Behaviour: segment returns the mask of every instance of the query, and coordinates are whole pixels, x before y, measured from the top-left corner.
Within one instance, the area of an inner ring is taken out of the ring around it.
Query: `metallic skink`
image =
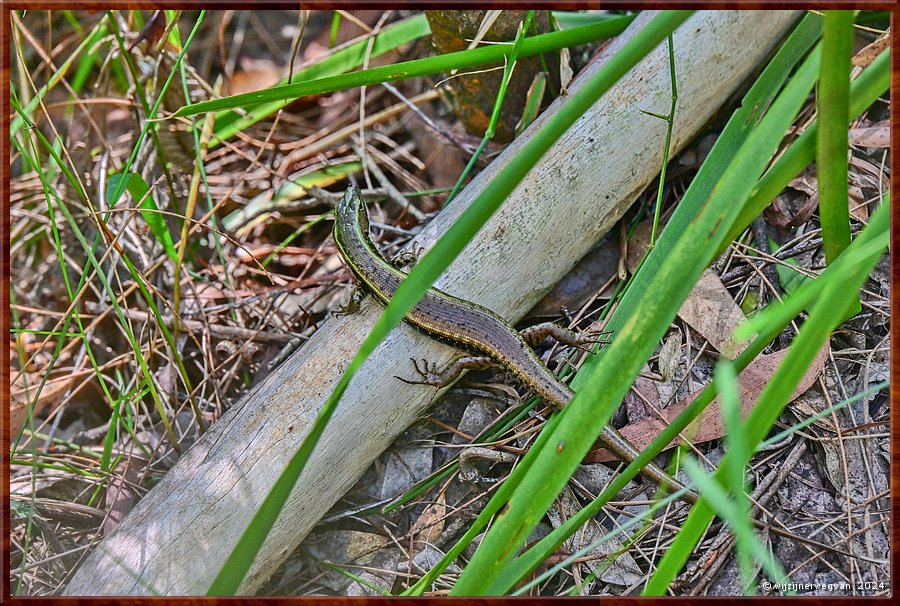
[[[485,356],[514,375],[536,395],[555,408],[562,409],[575,393],[544,365],[522,336],[502,318],[487,308],[452,296],[432,287],[405,317],[407,322],[432,337],[464,350]],[[363,288],[386,305],[406,275],[382,257],[370,237],[368,213],[357,188],[350,186],[335,211],[334,239],[346,263]],[[628,463],[639,455],[635,447],[613,428],[607,426],[599,437],[611,451]],[[682,489],[682,485],[656,466],[649,464],[641,472],[656,483],[672,490]],[[691,503],[696,500],[696,494],[687,492],[683,498]]]

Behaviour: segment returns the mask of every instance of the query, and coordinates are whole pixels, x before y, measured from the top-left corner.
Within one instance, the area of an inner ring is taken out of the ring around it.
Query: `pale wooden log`
[[[382,309],[369,298],[358,314],[329,319],[312,339],[213,426],[86,560],[67,588],[67,595],[203,594],[290,457],[295,453],[318,411]],[[480,302],[513,321],[520,317],[588,251],[659,172],[666,124],[639,111],[667,114],[671,97],[667,52],[664,44],[623,79],[571,128],[535,167],[437,284],[454,295]],[[423,415],[438,395],[431,388],[407,385],[393,378],[412,356],[444,364],[455,350],[426,338],[404,325],[395,330],[357,374],[240,591],[250,594],[267,579],[323,515],[402,431]],[[694,137],[723,102],[748,78],[800,14],[795,11],[715,11],[695,13],[674,35],[679,97],[673,137],[673,153]],[[418,242],[428,248],[540,125],[541,120],[509,147],[464,192],[424,230]],[[572,84],[574,89],[654,15],[644,13]],[[566,99],[562,98],[547,111],[551,115]]]

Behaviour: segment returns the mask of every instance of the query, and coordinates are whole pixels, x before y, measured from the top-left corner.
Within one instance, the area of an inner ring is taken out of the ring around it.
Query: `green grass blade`
[[[542,71],[536,74],[530,86],[526,95],[526,102],[521,117],[517,123],[515,129],[515,136],[517,137],[523,133],[530,124],[534,122],[540,114],[541,104],[547,88],[547,73]]]
[[[243,107],[242,103],[223,105],[228,110],[217,114],[214,129],[214,135],[210,143],[211,148],[244,129],[266,118],[295,99],[290,97],[272,99],[261,105],[257,105],[244,114],[233,111],[230,108]],[[301,82],[314,81],[346,72],[363,64],[370,43],[367,38],[334,52],[312,65],[299,71],[293,75],[292,82]],[[375,37],[369,57],[375,58],[400,46],[429,34],[430,30],[424,13],[384,27]],[[287,84],[288,79],[284,78],[282,86]]]
[[[177,450],[181,449],[172,431],[157,392],[152,383],[152,376],[130,327],[119,305],[116,293],[107,279],[95,254],[98,243],[97,239],[94,246],[90,246],[79,228],[66,203],[56,196],[57,204],[76,236],[109,297],[117,316],[127,336],[146,379],[151,383],[151,393],[173,446]],[[150,292],[141,273],[126,254],[122,254],[118,257],[125,265],[133,278],[140,293],[153,314],[167,344],[188,394],[192,391],[188,374],[171,333],[162,319],[158,306]],[[40,130],[35,128],[19,106],[13,103],[13,107],[31,128],[35,136],[67,178],[79,197],[86,206],[91,207],[90,198],[79,181]],[[201,431],[206,429],[196,402],[191,398],[190,403]],[[117,187],[118,192],[111,195],[115,199],[119,199],[126,186],[124,179]],[[98,215],[93,218],[101,232],[105,226]],[[191,37],[195,34],[202,18],[202,10],[197,24],[191,33]],[[85,268],[82,282],[89,269]],[[25,148],[16,141],[16,145],[21,149]],[[39,169],[35,164],[34,170],[39,173]]]
[[[416,265],[401,285],[351,362],[314,422],[307,437],[273,487],[216,578],[209,591],[209,595],[233,594],[239,586],[307,461],[352,377],[377,346],[425,293],[435,280],[459,253],[539,159],[566,130],[606,91],[674,29],[690,16],[690,11],[667,11],[657,17],[640,32],[614,57],[580,89],[570,96],[567,103],[543,125],[539,135],[529,141],[501,172],[479,195],[448,231]]]
[[[759,398],[756,406],[743,424],[748,446],[755,447],[771,429],[786,404],[797,383],[840,320],[834,309],[847,309],[877,261],[877,256],[852,267],[845,279],[830,266],[819,280],[823,280],[824,288],[809,317],[801,329],[780,366]],[[644,590],[644,595],[662,595],[684,565],[712,518],[713,511],[703,496],[689,515],[677,537],[666,552]],[[869,224],[847,250],[882,238],[889,232],[890,214],[888,196],[873,216]],[[750,458],[748,452],[727,453],[715,475],[717,481],[722,482],[731,471],[729,458],[735,456]]]
[[[510,589],[556,551],[560,545],[593,517],[638,474],[641,468],[664,449],[678,439],[680,433],[701,414],[716,396],[714,385],[709,385],[674,419],[657,436],[642,452],[640,457],[613,478],[601,494],[583,509],[578,512],[516,559],[508,569],[503,571],[489,591],[492,595],[507,593]],[[747,367],[781,332],[790,320],[786,320],[784,326],[769,325],[768,330],[759,334],[733,363],[736,370],[740,371]]]
[[[821,28],[818,18],[809,15],[798,26],[772,60],[745,97],[742,108],[736,112],[722,133],[695,181],[675,212],[687,215],[686,222],[691,219],[711,187],[700,187],[709,180],[715,181],[758,121],[764,108],[768,107],[790,72],[819,36]],[[562,542],[589,519],[654,457],[713,399],[711,388],[685,411],[681,426],[663,433],[645,451],[645,456],[631,464],[611,482],[610,488],[587,508],[555,530],[513,563],[486,592],[492,595],[503,594],[557,549]],[[489,506],[472,527],[423,578],[407,591],[406,595],[420,595],[477,534],[498,508]],[[750,346],[735,363],[742,369],[769,343],[760,340]],[[665,252],[671,245],[671,239],[664,233],[657,246]],[[506,494],[515,476],[507,479],[500,492]],[[527,454],[519,466],[530,465],[531,460]],[[548,426],[541,435],[548,435],[553,429]],[[534,444],[532,451],[537,452],[540,444]],[[689,198],[696,195],[702,199]],[[574,383],[580,381],[576,375]]]
[[[58,193],[52,188],[47,171],[42,170],[37,160],[36,144],[33,139],[27,139],[35,153],[31,153],[18,138],[12,140],[14,147],[19,151],[26,166],[33,170],[40,180],[45,200],[55,250],[67,296],[70,302],[75,302],[76,293],[80,293],[85,284],[87,273],[83,274],[77,286],[73,288],[63,254],[63,247],[54,210],[54,200],[57,206],[64,204]],[[76,336],[84,342],[84,350],[91,362],[92,368],[107,402],[114,402],[115,398],[110,392],[106,381],[102,380],[101,366],[94,353],[91,342],[87,335],[76,305],[72,307],[63,320],[61,334],[68,334],[68,328],[74,319],[80,330]],[[65,343],[64,339],[58,339],[48,366],[33,394],[29,394],[29,401],[36,401],[50,377]],[[15,101],[11,99],[11,105],[22,117],[30,132],[34,132],[45,147],[49,148],[49,143],[24,114],[22,110]],[[19,435],[13,441],[13,452],[17,450],[19,442]],[[62,162],[54,152],[50,154],[58,162]],[[76,189],[79,183],[72,177]],[[77,225],[73,225],[73,230],[78,231]],[[31,409],[28,414],[31,419]]]
[[[733,222],[741,205],[745,201],[812,87],[818,70],[818,52],[814,52],[798,71],[746,142],[705,201],[704,208],[679,236],[664,259],[653,259],[660,251],[659,246],[648,256],[648,263],[659,268],[657,279],[650,290],[628,289],[621,305],[641,311],[622,321],[615,338],[599,357],[599,362],[586,377],[573,399],[559,415],[560,420],[546,446],[540,450],[529,474],[521,482],[506,504],[505,510],[487,534],[452,592],[457,595],[479,593],[487,587],[518,551],[588,451],[633,382],[645,360],[649,358],[692,287],[713,255],[722,235]]]
[[[492,45],[374,68],[350,73],[313,79],[308,75],[307,81],[274,87],[269,89],[201,102],[185,106],[178,110],[172,117],[186,116],[204,112],[252,106],[264,103],[291,101],[307,95],[320,94],[351,88],[424,76],[500,62],[511,53],[512,43]],[[519,53],[521,57],[549,52],[613,36],[622,31],[629,20],[622,18],[560,32],[553,32],[525,38]]]
[[[182,42],[180,37],[180,33],[177,27],[172,23],[178,15],[179,11],[170,9],[164,11],[167,27],[170,30],[167,38],[168,41],[175,49],[180,51],[182,48]]]
[[[819,37],[821,30],[820,18],[809,14],[797,26],[766,67],[745,96],[740,109],[733,114],[669,223],[684,228],[699,211],[700,205],[754,128],[795,66]],[[599,510],[611,498],[616,494],[651,460],[664,448],[712,401],[714,393],[711,387],[706,390],[646,448],[640,458],[627,466],[598,498],[519,557],[489,590],[491,594],[505,594],[532,570],[558,549],[560,545]],[[779,333],[780,329],[769,335],[761,334],[734,363],[742,371]],[[648,265],[635,276],[634,283],[637,290],[650,288],[655,278]],[[656,246],[666,255],[673,243],[673,232],[665,231]],[[577,376],[572,384],[578,385],[581,381]]]
[[[760,181],[732,229],[719,247],[720,253],[748,226],[754,217],[761,213],[784,188],[794,178],[814,159],[818,127],[818,123],[814,121],[804,132],[781,156],[767,171]],[[885,50],[853,82],[851,86],[850,115],[855,117],[860,114],[888,90],[890,83],[890,50]]]
[[[823,60],[817,99],[817,108],[819,124],[817,136],[817,170],[819,194],[819,212],[822,231],[823,247],[827,264],[831,262],[850,244],[850,230],[848,184],[848,143],[850,62],[853,49],[854,34],[853,27],[853,11],[832,11],[825,12],[825,25],[823,37]]]
[[[170,233],[151,193],[148,185],[141,175],[133,172],[122,174],[117,174],[110,176],[107,191],[108,195],[120,188],[120,181],[125,180],[124,187],[129,193],[136,204],[141,209],[140,213],[154,235],[162,243],[167,254],[173,261],[177,261],[177,253]],[[111,201],[107,200],[108,205],[112,206]]]
[[[707,473],[693,457],[689,457],[684,462],[685,471],[702,494],[707,498],[718,516],[726,522],[735,534],[745,594],[754,594],[752,583],[753,579],[751,557],[760,563],[773,580],[780,583],[787,581],[787,576],[770,552],[768,552],[762,542],[755,536],[747,515],[747,511],[731,499],[729,494]]]
[[[330,30],[329,43],[329,48],[333,48],[335,46],[339,29],[341,21],[341,14],[337,11],[333,11],[332,17],[332,21]]]
[[[732,482],[725,490],[711,479],[694,457],[688,457],[685,461],[685,470],[701,493],[705,493],[710,502],[719,515],[724,518],[734,532],[737,542],[737,558],[745,594],[752,591],[753,570],[752,560],[754,556],[761,562],[760,553],[765,557],[765,551],[753,535],[753,528],[749,521],[749,505],[746,493],[745,472],[747,462],[735,457],[732,462]],[[746,451],[746,446],[741,427],[741,416],[740,389],[734,365],[726,359],[721,359],[717,364],[713,385],[719,394],[720,402],[720,411],[726,431],[725,440],[728,450]]]

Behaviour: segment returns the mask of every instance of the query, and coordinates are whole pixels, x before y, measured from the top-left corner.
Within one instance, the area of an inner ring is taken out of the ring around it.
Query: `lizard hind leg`
[[[464,356],[450,362],[443,369],[438,369],[436,364],[430,363],[426,360],[422,360],[422,367],[418,361],[411,358],[415,370],[420,376],[420,380],[411,380],[396,376],[395,378],[409,384],[419,384],[428,385],[440,388],[451,384],[466,370],[482,370],[498,367],[497,362],[488,356]]]
[[[558,342],[567,345],[584,349],[586,345],[607,344],[609,332],[591,330],[583,332],[577,332],[559,325],[552,322],[544,322],[523,329],[520,334],[529,346],[535,347],[549,336]]]

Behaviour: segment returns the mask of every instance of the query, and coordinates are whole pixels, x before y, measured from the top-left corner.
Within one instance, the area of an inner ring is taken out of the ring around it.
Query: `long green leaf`
[[[669,222],[677,228],[664,234],[656,246],[664,252],[670,250],[674,240],[673,235],[685,228],[699,211],[699,207],[755,127],[793,69],[821,34],[821,19],[814,15],[807,15],[794,30],[757,79],[745,96],[740,107],[729,120]],[[708,388],[644,450],[642,457],[630,464],[614,478],[607,490],[591,503],[533,546],[505,570],[489,590],[490,594],[504,594],[561,546],[564,541],[596,514],[605,503],[622,489],[648,461],[656,457],[713,398],[713,388]],[[749,364],[780,331],[780,329],[767,338],[762,333],[735,362],[736,369],[741,370]],[[655,278],[649,265],[641,268],[634,278],[633,287],[639,290],[649,288]],[[578,385],[580,380],[576,377],[574,384]]]
[[[452,592],[457,595],[479,594],[486,590],[520,548],[591,447],[614,409],[623,398],[645,361],[651,354],[704,268],[712,258],[720,238],[737,216],[737,212],[765,167],[812,86],[818,69],[818,52],[813,52],[776,101],[706,199],[703,209],[680,235],[664,259],[657,258],[660,248],[654,249],[647,261],[651,267],[659,267],[657,280],[649,290],[628,289],[621,305],[640,311],[624,320],[613,341],[603,352],[596,367],[587,376],[574,398],[560,414],[560,422],[537,456],[531,470],[508,500],[504,511],[487,534]]]
[[[754,217],[761,213],[795,176],[799,174],[814,158],[818,128],[818,123],[814,122],[803,133],[781,156],[767,171],[758,184],[732,229],[720,245],[719,252],[723,251],[750,223]],[[885,49],[853,82],[851,88],[850,115],[856,117],[888,90],[890,83],[890,51]]]
[[[323,407],[303,443],[269,493],[209,590],[210,595],[230,594],[236,591],[297,480],[352,377],[380,343],[424,294],[438,276],[454,259],[527,173],[558,138],[613,84],[690,15],[690,11],[668,11],[659,15],[649,24],[580,89],[571,95],[567,103],[543,125],[540,135],[530,140],[500,173],[478,196],[447,232],[412,270],[378,320]]]
[[[362,65],[369,49],[369,39],[367,38],[331,53],[321,60],[293,74],[292,82],[308,82],[343,73]],[[224,105],[230,109],[217,113],[214,129],[214,135],[210,143],[211,147],[231,137],[236,133],[264,119],[291,102],[293,98],[274,98],[261,105],[257,105],[244,114],[232,110],[229,108],[240,107],[244,104]],[[407,43],[430,34],[430,28],[423,13],[390,25],[381,30],[373,39],[369,57],[376,58]],[[286,85],[289,80],[285,79],[282,86]]]
[[[819,194],[819,211],[826,262],[832,262],[850,243],[849,199],[848,194],[848,143],[850,62],[853,49],[853,11],[826,11],[825,16],[825,26],[823,38],[823,61],[817,99],[819,125],[817,140],[817,170]]]
[[[269,89],[201,102],[185,106],[178,110],[172,117],[186,116],[204,112],[252,106],[262,103],[290,101],[309,95],[326,93],[356,87],[401,80],[500,62],[512,52],[512,43],[478,47],[474,49],[436,56],[344,74],[275,87]],[[522,57],[549,52],[609,37],[621,32],[631,18],[620,18],[559,32],[553,32],[526,38],[518,53]]]
[[[848,267],[839,274],[830,266],[822,277],[824,286],[821,295],[781,364],[758,399],[757,404],[743,424],[747,447],[754,448],[770,431],[800,379],[841,318],[833,311],[847,309],[880,256],[872,255],[867,262]],[[644,595],[662,595],[683,566],[712,517],[714,513],[702,495],[675,540],[666,552],[644,590]],[[868,225],[851,245],[861,247],[880,240],[886,247],[890,221],[889,200],[887,196]],[[714,477],[723,484],[731,472],[730,456],[749,457],[748,452],[736,453],[729,452],[723,459]]]

